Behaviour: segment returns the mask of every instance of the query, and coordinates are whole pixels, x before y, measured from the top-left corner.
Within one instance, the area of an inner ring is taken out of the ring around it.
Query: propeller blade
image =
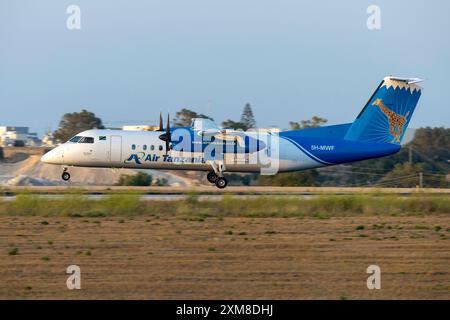
[[[166,138],[165,143],[166,141],[166,154],[168,153],[170,145],[171,140],[170,125],[170,116],[168,112],[167,119],[166,134]]]
[[[165,130],[163,128],[163,123],[162,114],[160,111],[159,126],[159,130],[157,131],[161,131]]]
[[[167,118],[166,134],[169,136],[170,136],[170,116],[168,113]]]

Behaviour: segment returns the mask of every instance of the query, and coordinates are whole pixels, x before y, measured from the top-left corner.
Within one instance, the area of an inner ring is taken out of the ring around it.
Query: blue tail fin
[[[350,127],[344,139],[351,140],[374,142],[389,142],[395,144],[400,144],[402,139],[421,94],[421,87],[416,84],[422,80],[415,78],[407,78],[385,77],[360,113]]]

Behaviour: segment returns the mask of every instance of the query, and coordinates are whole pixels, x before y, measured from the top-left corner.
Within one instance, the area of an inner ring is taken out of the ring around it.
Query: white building
[[[0,126],[0,146],[40,146],[42,141],[38,138],[37,133],[33,133],[29,132],[29,127],[7,126]]]
[[[18,142],[23,144],[24,146],[28,140],[29,131],[28,127],[6,126],[0,126],[0,144],[4,146],[13,145],[14,145]]]
[[[52,147],[56,145],[57,144],[56,140],[51,132],[50,132],[46,134],[45,134],[42,139],[42,143],[46,146]]]

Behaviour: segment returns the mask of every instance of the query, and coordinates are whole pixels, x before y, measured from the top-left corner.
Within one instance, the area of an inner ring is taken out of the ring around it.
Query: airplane
[[[401,142],[421,94],[422,89],[418,84],[422,79],[387,76],[383,79],[353,122],[349,123],[297,130],[279,131],[267,130],[239,131],[219,127],[212,120],[199,118],[193,119],[191,126],[175,127],[171,129],[169,115],[164,129],[161,113],[159,129],[155,131],[134,131],[95,129],[80,132],[61,145],[41,156],[41,162],[63,166],[62,179],[67,182],[70,178],[69,166],[92,167],[207,171],[207,181],[221,189],[228,185],[224,172],[258,172],[262,174],[271,174],[309,169],[346,163],[391,155],[399,151]]]

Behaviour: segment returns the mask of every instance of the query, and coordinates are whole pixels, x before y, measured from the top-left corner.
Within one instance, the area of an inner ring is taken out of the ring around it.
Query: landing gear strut
[[[67,168],[64,168],[63,171],[62,176],[61,176],[64,181],[69,181],[71,176],[70,175],[68,171],[67,173]]]

